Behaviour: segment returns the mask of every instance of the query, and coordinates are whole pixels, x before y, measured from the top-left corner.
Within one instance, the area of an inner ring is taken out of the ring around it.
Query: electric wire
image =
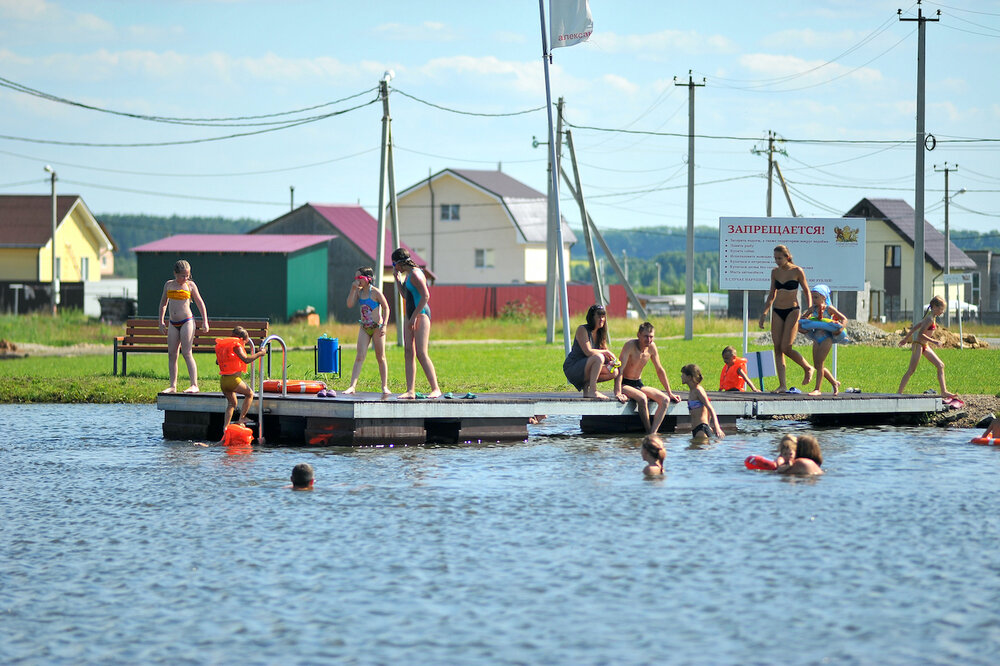
[[[463,115],[481,117],[508,117],[522,115],[536,112],[545,109],[545,105],[540,106],[513,112],[495,113],[472,112],[455,109],[424,100],[406,92],[398,88],[393,87],[389,89],[391,93],[397,93],[422,104],[441,110],[452,113]]]

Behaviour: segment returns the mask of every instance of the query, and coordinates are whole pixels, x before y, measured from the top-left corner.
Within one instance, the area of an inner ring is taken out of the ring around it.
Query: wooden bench
[[[127,375],[127,356],[131,353],[167,353],[167,335],[160,332],[158,319],[153,318],[129,317],[125,323],[126,329],[125,335],[114,337],[113,374],[117,375],[119,354],[122,361],[122,375]],[[256,348],[259,348],[264,339],[269,335],[269,320],[265,318],[233,319],[209,319],[210,329],[207,333],[201,330],[201,320],[199,316],[195,321],[197,326],[192,347],[193,353],[215,353],[215,338],[231,336],[234,326],[241,326],[246,329]],[[268,370],[270,370],[270,354],[268,354]]]

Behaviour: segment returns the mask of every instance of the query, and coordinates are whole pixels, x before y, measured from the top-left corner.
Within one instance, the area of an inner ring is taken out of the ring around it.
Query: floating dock
[[[635,404],[582,398],[578,393],[548,393],[487,393],[468,399],[401,400],[372,393],[362,393],[323,399],[311,394],[263,394],[263,433],[266,444],[329,446],[415,445],[430,443],[454,444],[527,440],[529,419],[536,415],[579,415],[582,433],[643,432]],[[735,427],[737,419],[768,419],[781,416],[811,420],[818,425],[866,425],[913,423],[946,408],[939,395],[857,394],[824,395],[708,392],[723,428]],[[157,408],[164,412],[163,435],[168,439],[220,441],[226,400],[220,392],[162,393],[157,396]],[[691,430],[686,401],[670,405],[660,432]],[[257,395],[249,415],[256,421],[259,409]]]

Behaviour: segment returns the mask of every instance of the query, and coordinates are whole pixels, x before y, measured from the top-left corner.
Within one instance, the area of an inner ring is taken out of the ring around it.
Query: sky
[[[497,169],[545,192],[547,155],[547,122],[538,2],[523,0],[409,1],[269,0],[0,0],[0,194],[48,194],[48,164],[56,171],[58,192],[80,194],[93,212],[273,219],[289,210],[304,203],[358,203],[377,215],[382,113],[377,87],[387,70],[397,192],[444,168]],[[683,227],[687,218],[689,91],[689,72],[695,86],[694,223],[716,227],[720,217],[766,215],[767,132],[779,137],[777,160],[798,216],[838,218],[864,197],[902,198],[914,206],[918,31],[916,4],[845,0],[675,3],[643,0],[590,0],[594,31],[588,43],[552,50],[552,101],[562,96],[589,212],[599,228]],[[950,4],[923,2],[926,30],[926,130],[937,142],[925,155],[926,219],[943,230],[945,167],[949,168],[950,228],[988,232],[1000,229],[1000,102],[995,68],[1000,61],[1000,2],[951,0]],[[772,196],[775,217],[792,214],[776,180]],[[578,227],[579,213],[563,188],[562,211]]]

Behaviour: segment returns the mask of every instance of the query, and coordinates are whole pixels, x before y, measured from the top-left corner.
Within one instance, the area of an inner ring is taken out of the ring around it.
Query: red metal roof
[[[374,257],[376,246],[375,239],[377,231],[377,220],[360,206],[356,205],[311,204],[308,204],[321,215],[342,235],[348,239],[362,251],[369,256]],[[387,219],[384,243],[384,267],[391,267],[391,253],[396,248],[392,245],[391,224]],[[428,263],[403,242],[401,246],[407,249],[415,263],[424,266]]]
[[[0,246],[9,247],[39,248],[45,245],[52,236],[51,195],[1,195],[0,200]],[[73,194],[57,195],[57,222],[61,223],[80,197]]]
[[[161,239],[132,248],[134,252],[208,252],[231,253],[290,253],[333,239],[332,235],[297,234],[293,235],[211,234],[180,234]]]

